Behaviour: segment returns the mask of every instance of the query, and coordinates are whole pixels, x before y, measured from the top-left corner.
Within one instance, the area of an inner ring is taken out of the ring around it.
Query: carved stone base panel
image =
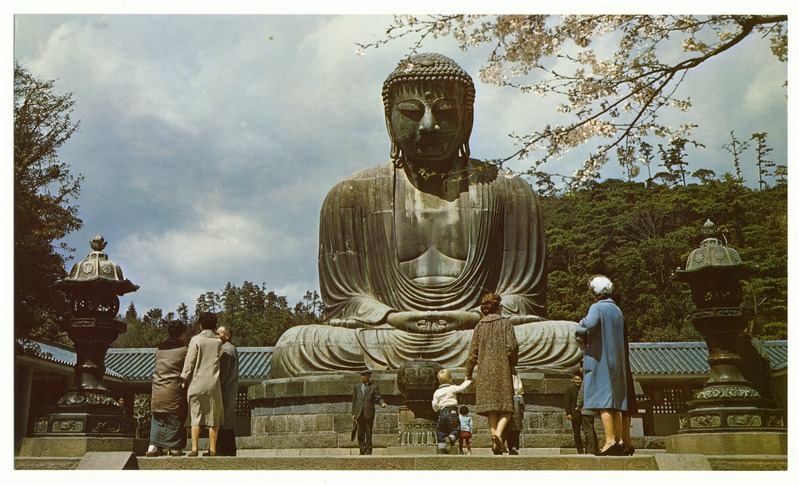
[[[679,417],[680,434],[730,431],[784,431],[785,427],[783,411],[776,409],[764,409],[752,407],[709,407],[693,409]]]
[[[115,413],[103,414],[84,412],[69,413],[65,412],[54,412],[35,420],[33,434],[35,436],[83,436],[106,437],[132,437],[134,433],[133,420],[122,414]]]

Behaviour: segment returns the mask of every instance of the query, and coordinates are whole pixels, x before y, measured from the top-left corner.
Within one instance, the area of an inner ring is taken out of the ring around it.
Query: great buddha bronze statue
[[[506,171],[470,157],[469,143],[473,122],[474,86],[471,77],[449,58],[438,54],[418,54],[402,60],[385,81],[382,92],[387,127],[391,140],[391,161],[357,172],[338,183],[325,198],[320,218],[319,269],[320,287],[325,308],[325,324],[294,327],[287,330],[276,345],[272,363],[272,377],[278,378],[323,372],[362,369],[396,369],[409,359],[430,359],[448,368],[461,367],[466,359],[474,325],[481,317],[479,301],[483,293],[494,292],[502,297],[503,313],[512,317],[520,346],[519,365],[567,368],[576,365],[582,353],[573,336],[577,323],[545,320],[546,248],[543,222],[536,196],[528,183]]]

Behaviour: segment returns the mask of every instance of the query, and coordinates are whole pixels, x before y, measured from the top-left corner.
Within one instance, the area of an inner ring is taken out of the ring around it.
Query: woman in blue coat
[[[605,430],[605,444],[597,454],[598,456],[619,455],[624,451],[619,443],[622,435],[622,411],[627,411],[626,360],[624,341],[624,320],[621,310],[610,297],[613,290],[612,282],[606,276],[596,276],[591,279],[589,286],[596,300],[591,306],[586,317],[582,319],[577,330],[577,337],[585,341],[584,362],[584,408],[598,410]]]

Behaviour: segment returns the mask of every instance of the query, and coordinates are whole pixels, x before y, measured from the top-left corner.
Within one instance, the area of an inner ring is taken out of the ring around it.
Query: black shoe
[[[629,447],[624,447],[621,456],[633,456],[635,450],[634,446],[630,445]]]
[[[511,455],[519,455],[519,453],[517,449],[515,448],[510,448],[509,453]]]
[[[601,450],[596,453],[595,452],[595,456],[615,456],[617,444],[616,446],[615,444],[608,447],[608,448],[603,451]]]

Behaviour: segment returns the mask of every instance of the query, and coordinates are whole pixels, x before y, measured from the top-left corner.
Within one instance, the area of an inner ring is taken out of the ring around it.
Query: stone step
[[[655,470],[688,471],[722,470],[727,471],[786,471],[788,466],[787,455],[759,455],[713,456],[665,453],[661,450],[642,450],[631,457],[598,457],[573,453],[559,453],[564,450],[529,449],[517,456],[493,456],[488,449],[476,449],[471,456],[423,454],[390,455],[388,450],[376,450],[373,456],[353,456],[328,449],[306,450],[245,450],[245,455],[234,457],[161,457],[151,458],[120,452],[90,452],[79,458],[51,457],[15,457],[15,470],[115,470],[126,469],[159,470],[370,470],[378,471],[407,470],[564,470],[651,471]]]
[[[358,456],[359,452],[358,448],[314,448],[292,449],[245,449],[239,448],[237,454],[240,457],[323,456]],[[388,455],[395,456],[410,455],[414,456],[423,455],[436,455],[436,447],[430,446],[394,446],[396,447],[378,448],[373,449],[373,455]],[[518,455],[525,456],[556,455],[578,455],[574,448],[521,448]],[[489,448],[473,447],[471,456],[494,456]],[[637,449],[635,455],[650,455],[660,453],[665,453],[665,449]],[[457,455],[457,450],[453,450],[452,456]],[[201,449],[208,449],[203,447],[201,442]]]
[[[138,458],[138,465],[141,470],[376,470],[569,470],[603,470],[618,471],[635,470],[639,471],[666,470],[712,470],[706,458],[700,455],[675,455],[655,454],[627,457],[599,457],[584,455],[538,455],[498,456],[482,454],[474,454],[470,456],[444,455],[382,455],[365,456],[342,456],[324,455],[255,457],[251,456],[223,457],[176,457]]]
[[[80,462],[80,458],[50,457],[15,457],[14,462],[14,466],[15,470],[75,470]]]
[[[376,470],[552,470],[643,471],[665,470],[672,471],[707,471],[714,470],[737,471],[785,471],[788,467],[787,455],[760,455],[712,456],[664,453],[660,450],[645,450],[630,457],[600,457],[572,454],[533,454],[529,454],[494,456],[487,450],[473,450],[472,456],[444,455],[399,455],[377,454],[370,456],[355,456],[322,454],[316,455],[303,455],[300,450],[294,450],[294,455],[218,457],[180,457],[139,458],[138,465],[141,470]],[[325,454],[331,450],[322,450]],[[310,453],[314,450],[304,450]]]

